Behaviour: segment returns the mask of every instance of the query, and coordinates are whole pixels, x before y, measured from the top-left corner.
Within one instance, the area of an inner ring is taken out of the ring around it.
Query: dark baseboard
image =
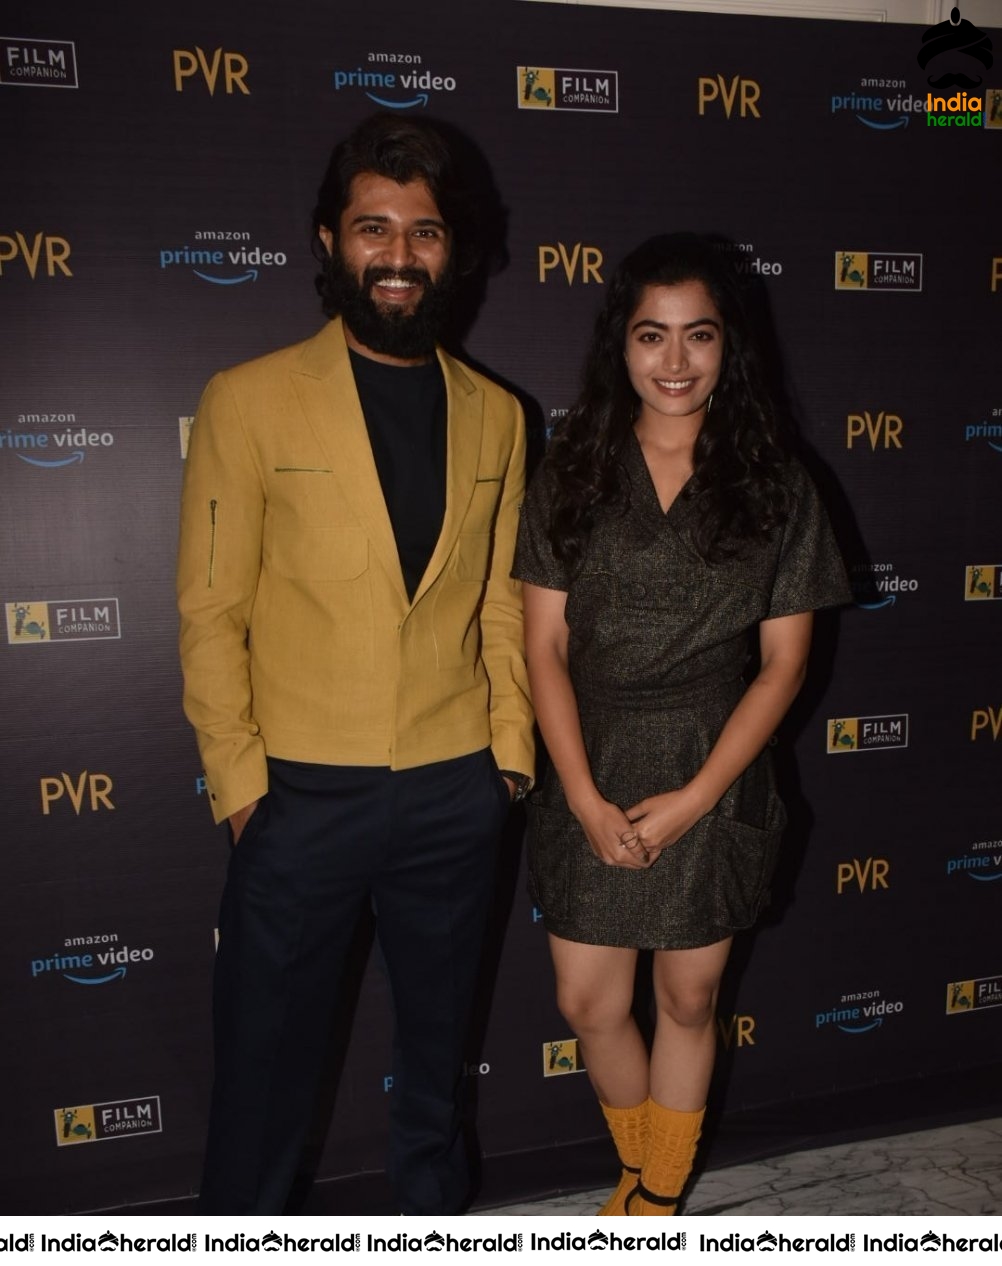
[[[707,1121],[697,1172],[725,1168],[784,1154],[1002,1116],[1002,1086],[996,1065],[892,1083],[832,1092],[828,1095],[731,1111]],[[601,1137],[570,1145],[491,1157],[485,1161],[482,1181],[473,1208],[486,1209],[613,1185],[617,1165],[609,1138]],[[384,1174],[369,1173],[316,1182],[302,1210],[304,1214],[327,1216],[390,1214],[394,1212]],[[102,1211],[122,1214],[191,1215],[195,1210],[192,1198]]]

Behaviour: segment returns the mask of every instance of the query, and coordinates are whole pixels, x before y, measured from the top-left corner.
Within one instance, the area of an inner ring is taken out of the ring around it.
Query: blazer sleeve
[[[268,786],[264,743],[253,715],[248,630],[260,572],[265,501],[264,483],[227,373],[212,378],[201,399],[193,426],[183,482],[177,579],[185,713],[194,727],[204,767],[212,812],[216,823],[265,794]]]
[[[490,721],[493,753],[499,768],[534,776],[533,712],[529,692],[523,633],[521,584],[511,576],[520,507],[524,495],[526,438],[523,411],[514,398],[504,393],[514,429],[514,438],[504,479],[496,522],[491,562],[481,612],[482,655],[490,683]]]

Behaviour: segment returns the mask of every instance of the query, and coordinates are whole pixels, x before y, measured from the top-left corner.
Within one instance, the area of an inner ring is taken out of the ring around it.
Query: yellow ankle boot
[[[628,1216],[670,1216],[674,1214],[684,1186],[692,1167],[705,1109],[694,1112],[681,1112],[666,1108],[649,1099],[647,1104],[649,1133],[647,1151],[640,1178],[634,1190],[627,1195],[625,1205]]]
[[[618,1186],[604,1206],[599,1210],[597,1216],[614,1216],[626,1214],[625,1202],[628,1195],[636,1187],[646,1155],[648,1136],[648,1101],[634,1107],[618,1108],[600,1104],[623,1167]]]

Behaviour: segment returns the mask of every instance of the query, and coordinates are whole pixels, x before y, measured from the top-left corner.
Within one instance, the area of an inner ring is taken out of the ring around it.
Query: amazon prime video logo
[[[201,245],[161,248],[159,252],[159,266],[162,271],[179,267],[189,270],[199,280],[222,286],[232,286],[257,280],[262,270],[287,265],[287,255],[281,251],[264,250],[259,245],[249,245],[250,234],[242,231],[224,231],[199,230],[194,237]]]
[[[155,953],[152,947],[132,948],[126,944],[120,944],[117,933],[98,934],[65,938],[61,948],[48,956],[33,958],[30,963],[30,972],[33,979],[57,976],[73,984],[88,986],[103,985],[125,979],[130,967],[154,961]]]
[[[829,1010],[815,1013],[815,1029],[835,1028],[844,1034],[859,1035],[881,1028],[887,1019],[904,1011],[904,1002],[883,999],[879,990],[860,991],[842,994],[838,1004]]]
[[[0,453],[7,452],[26,464],[38,467],[65,467],[81,464],[90,449],[110,448],[115,444],[114,435],[108,430],[99,431],[76,425],[76,413],[21,413],[16,419],[19,429],[9,427],[0,431]],[[59,429],[50,429],[55,422]]]
[[[902,575],[894,563],[854,563],[849,570],[855,605],[863,610],[878,610],[894,606],[899,597],[919,591],[919,579]]]
[[[873,130],[889,132],[908,127],[912,115],[924,115],[926,108],[925,97],[913,95],[908,89],[904,79],[884,76],[862,77],[857,86],[848,91],[831,94],[830,107],[832,115],[848,113],[859,123]]]
[[[384,109],[407,110],[427,107],[433,93],[454,93],[457,88],[457,80],[453,75],[435,73],[423,67],[423,59],[419,53],[371,51],[364,55],[365,64],[349,68],[337,68],[332,73],[332,81],[335,92],[361,91],[368,100]]]

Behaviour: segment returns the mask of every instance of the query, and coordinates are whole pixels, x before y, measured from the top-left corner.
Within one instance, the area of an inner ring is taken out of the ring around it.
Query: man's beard
[[[406,360],[432,356],[445,324],[454,287],[454,271],[450,259],[436,283],[422,268],[394,268],[370,266],[364,272],[360,283],[345,265],[340,253],[335,250],[324,262],[329,297],[354,336],[362,346],[374,352]],[[416,305],[409,310],[379,306],[372,298],[372,285],[389,278],[398,278],[421,285],[424,290]]]

